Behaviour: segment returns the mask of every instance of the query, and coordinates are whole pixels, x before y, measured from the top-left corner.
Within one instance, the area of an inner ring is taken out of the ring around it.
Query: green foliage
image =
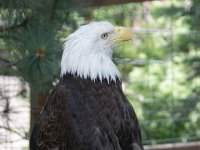
[[[76,6],[77,0],[76,2],[70,1],[66,2],[58,1],[33,0],[27,1],[26,0],[18,1],[9,0],[7,1],[2,1],[0,4],[1,9],[0,12],[0,17],[5,29],[0,31],[0,36],[2,39],[1,45],[6,48],[8,55],[3,59],[8,59],[9,61],[14,62],[15,65],[10,67],[9,70],[14,73],[21,76],[24,80],[28,82],[32,85],[35,84],[39,85],[41,92],[48,90],[52,88],[52,84],[55,80],[59,78],[60,68],[60,60],[62,52],[62,45],[61,43],[72,30],[73,29],[80,25],[80,20],[81,16],[79,14],[78,7]],[[6,73],[7,68],[3,73]]]
[[[11,41],[12,45],[15,50],[14,56],[18,56],[20,61],[17,66],[21,75],[24,79],[30,83],[34,83],[47,82],[53,81],[58,74],[60,69],[59,66],[58,68],[61,55],[61,50],[60,43],[57,37],[57,31],[55,27],[45,23],[38,23],[36,24],[30,24],[23,30],[18,31],[14,36],[17,40],[18,39],[14,44],[12,40]]]
[[[138,4],[131,5],[133,4],[127,5],[118,5],[106,7],[102,7],[94,10],[93,12],[93,16],[95,19],[96,20],[106,20],[111,22],[115,24],[116,25],[118,25],[123,26],[121,25],[130,26],[132,23],[134,18],[133,17],[134,11],[138,10],[139,12],[138,8],[141,8],[141,4],[138,3]]]
[[[144,144],[148,144],[196,140],[200,139],[200,128],[199,130],[200,119],[199,115],[200,109],[200,55],[199,51],[200,47],[199,41],[200,37],[199,13],[200,1],[196,0],[191,1],[191,4],[185,4],[185,2],[176,0],[170,1],[156,1],[145,4],[137,3],[122,5],[118,5],[95,8],[92,12],[94,20],[106,20],[111,22],[116,25],[142,28],[167,29],[148,33],[134,33],[134,38],[132,42],[120,43],[116,48],[114,55],[114,61],[116,62],[124,80],[123,86],[127,95],[134,107],[138,115],[141,124]],[[0,32],[0,43],[1,47],[7,49],[7,54],[3,57],[17,63],[9,69],[13,71],[31,84],[31,87],[36,87],[41,91],[47,91],[52,87],[52,83],[59,77],[60,65],[60,60],[62,51],[61,44],[67,35],[86,22],[83,14],[92,9],[82,9],[86,4],[82,1],[57,1],[35,0],[26,1],[26,0],[17,1],[13,0],[8,0],[0,3],[0,17],[9,28]],[[4,73],[9,73],[7,69]],[[139,63],[135,63],[136,59]]]
[[[150,12],[150,16],[143,14],[144,6],[139,4],[131,4],[120,6],[112,6],[94,10],[94,17],[98,19],[106,18],[107,19],[115,24],[120,25],[132,26],[136,25],[143,28],[166,29],[166,31],[157,31],[146,34],[134,34],[134,38],[132,43],[133,47],[130,47],[130,43],[119,44],[115,52],[115,59],[122,74],[126,94],[133,105],[138,115],[142,129],[143,140],[144,144],[149,144],[186,141],[200,139],[200,132],[198,123],[200,122],[199,114],[199,98],[200,82],[199,78],[200,72],[199,63],[200,59],[199,50],[199,24],[197,20],[199,20],[199,8],[200,2],[197,0],[193,0],[191,4],[186,5],[183,1],[163,1],[165,2],[156,1],[151,3]],[[131,63],[135,60],[141,60],[144,65],[135,65]],[[146,18],[151,17],[150,21]]]

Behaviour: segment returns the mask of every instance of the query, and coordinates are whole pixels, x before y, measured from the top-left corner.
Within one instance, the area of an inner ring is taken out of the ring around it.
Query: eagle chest
[[[88,131],[94,129],[97,133],[100,127],[101,130],[101,128],[109,130],[113,130],[115,133],[120,127],[121,123],[123,120],[126,114],[125,113],[125,104],[123,94],[121,90],[121,83],[112,83],[108,84],[107,82],[98,82],[74,81],[76,82],[72,84],[75,86],[70,88],[72,97],[73,97],[70,102],[70,108],[72,108],[72,115],[78,127],[78,128],[82,130],[79,132],[84,132],[84,130]]]

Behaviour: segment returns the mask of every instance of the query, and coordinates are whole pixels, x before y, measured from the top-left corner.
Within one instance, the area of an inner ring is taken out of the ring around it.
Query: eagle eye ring
[[[101,36],[102,39],[106,40],[108,37],[108,33],[103,33]]]

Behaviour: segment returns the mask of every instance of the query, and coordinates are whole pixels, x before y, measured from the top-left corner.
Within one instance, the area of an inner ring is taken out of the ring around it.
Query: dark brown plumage
[[[106,80],[101,81],[97,79],[95,82],[89,79],[84,79],[68,74],[67,74],[62,77],[57,85],[50,94],[46,106],[42,112],[39,120],[33,130],[30,141],[30,146],[31,150],[82,150],[142,150],[141,134],[136,115],[132,107],[123,93],[121,86],[121,81],[117,79],[116,84],[113,80],[108,84]]]

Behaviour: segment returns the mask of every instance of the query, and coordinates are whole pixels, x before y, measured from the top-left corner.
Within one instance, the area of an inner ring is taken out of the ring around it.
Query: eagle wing
[[[125,97],[125,105],[126,109],[125,114],[126,114],[124,119],[119,130],[118,135],[117,133],[119,141],[122,148],[122,149],[127,150],[143,150],[142,142],[141,137],[141,132],[137,118],[136,114],[133,108],[129,102]]]
[[[77,136],[77,134],[74,129],[73,121],[70,116],[70,111],[68,107],[67,100],[66,91],[62,91],[65,89],[57,86],[50,94],[48,100],[48,101],[44,109],[41,113],[39,121],[38,121],[33,129],[30,141],[30,146],[31,150],[58,149],[66,149],[66,147],[73,149],[78,149],[79,144]]]

